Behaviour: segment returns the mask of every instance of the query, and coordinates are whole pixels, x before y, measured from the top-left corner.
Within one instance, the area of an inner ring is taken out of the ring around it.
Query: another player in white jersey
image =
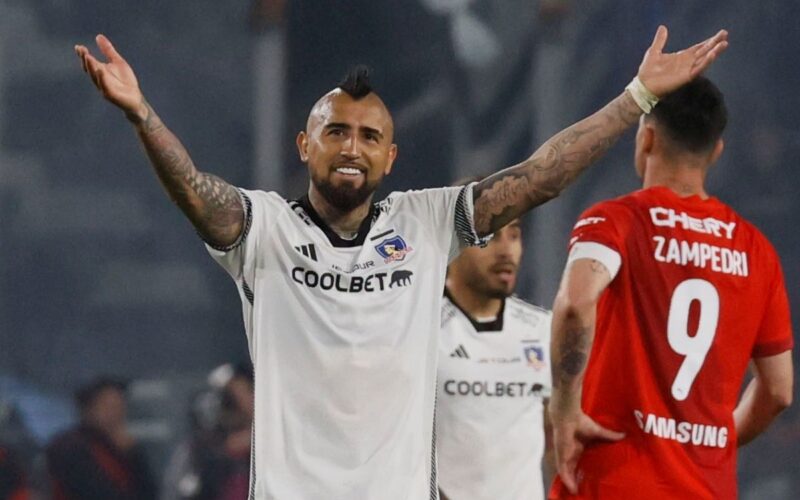
[[[439,485],[443,500],[544,500],[542,464],[545,447],[545,421],[544,402],[551,390],[549,352],[551,313],[512,296],[523,248],[519,220],[497,231],[486,248],[467,248],[449,266],[441,319],[436,416],[436,443],[438,458]],[[548,455],[551,474],[553,469],[552,453]]]
[[[373,203],[373,194],[385,175],[390,173],[397,154],[391,114],[359,71],[314,104],[305,129],[296,137],[300,158],[308,167],[310,179],[307,196],[292,202],[273,192],[239,190],[214,175],[198,171],[184,147],[144,98],[132,69],[102,34],[96,40],[108,62],[97,61],[83,45],[75,48],[84,68],[103,95],[122,110],[131,121],[165,189],[208,244],[213,256],[234,277],[242,299],[245,326],[255,371],[255,417],[250,499],[414,500],[438,497],[433,455],[433,413],[441,299],[447,263],[465,246],[475,243],[558,193],[637,121],[642,111],[634,94],[626,91],[598,112],[553,137],[525,161],[469,186],[392,194],[380,203]],[[648,51],[638,73],[639,92],[667,93],[704,69],[726,45],[724,31],[701,44],[676,54],[662,54],[664,33]]]

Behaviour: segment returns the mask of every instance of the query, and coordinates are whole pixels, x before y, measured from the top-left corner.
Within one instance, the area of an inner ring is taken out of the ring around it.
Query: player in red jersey
[[[727,120],[723,97],[714,84],[701,76],[662,100],[641,120],[636,139],[635,166],[643,181],[643,190],[590,207],[574,226],[567,265],[554,306],[552,349],[554,389],[550,407],[559,474],[549,498],[655,499],[736,499],[736,448],[755,438],[791,402],[793,370],[790,351],[793,344],[788,302],[778,256],[764,235],[725,204],[706,193],[703,183],[710,167],[723,152],[722,132]],[[737,398],[750,360],[756,373],[737,406]]]

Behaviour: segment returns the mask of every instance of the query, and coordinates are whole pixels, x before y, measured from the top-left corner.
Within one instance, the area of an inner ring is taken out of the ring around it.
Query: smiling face
[[[371,93],[360,99],[355,99],[339,88],[321,98],[312,109],[304,132],[300,132],[297,137],[297,144],[301,160],[308,165],[311,187],[326,201],[340,212],[348,212],[368,202],[385,175],[390,173],[397,151],[396,145],[392,143],[393,135],[393,122],[387,109],[377,94]]]
[[[450,266],[458,266],[459,273],[463,276],[463,283],[475,292],[490,298],[505,298],[512,294],[515,287],[518,270],[522,254],[522,239],[520,222],[516,220],[494,233],[494,237],[485,248],[471,247],[463,250],[459,257]]]

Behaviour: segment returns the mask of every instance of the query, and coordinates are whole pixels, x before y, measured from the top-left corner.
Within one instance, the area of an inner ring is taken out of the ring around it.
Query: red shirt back
[[[598,443],[588,446],[578,466],[581,498],[659,498],[731,499],[736,497],[736,442],[733,413],[750,357],[775,355],[793,348],[787,296],[779,260],[772,246],[757,229],[716,198],[681,197],[665,187],[654,187],[594,206],[585,212],[574,228],[570,248],[579,243],[597,243],[616,251],[621,258],[621,268],[598,303],[595,338],[583,385],[583,410],[605,427],[627,433],[618,443]],[[567,491],[557,479],[550,498],[570,498]]]

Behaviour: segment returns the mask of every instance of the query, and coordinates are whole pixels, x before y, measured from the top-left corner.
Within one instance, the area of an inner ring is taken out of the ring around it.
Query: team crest
[[[386,239],[374,247],[380,256],[384,258],[385,263],[395,262],[404,260],[405,256],[413,250],[404,240],[400,235],[397,235]]]
[[[544,352],[543,347],[539,346],[527,346],[523,348],[524,357],[527,361],[528,365],[538,371],[545,367],[546,365],[544,361]]]

